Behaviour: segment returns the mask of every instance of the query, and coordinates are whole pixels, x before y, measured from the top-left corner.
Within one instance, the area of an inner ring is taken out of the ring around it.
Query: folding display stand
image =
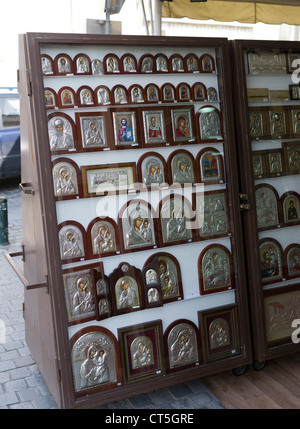
[[[228,370],[238,371],[252,361],[241,216],[232,104],[229,48],[226,39],[109,36],[29,33],[20,37],[19,93],[21,98],[23,247],[19,253],[7,255],[9,260],[24,284],[25,290],[24,312],[27,343],[59,408],[87,408],[162,387]],[[22,255],[23,269],[18,268],[13,257]]]
[[[300,60],[300,42],[264,41],[233,41],[232,45],[235,64],[235,96],[238,150],[240,177],[240,187],[246,195],[250,210],[243,213],[244,236],[246,247],[250,310],[253,338],[254,367],[258,369],[263,367],[266,360],[292,353],[299,350],[298,338],[293,336],[300,313],[299,293],[300,259],[300,211],[299,179],[300,165],[299,157],[300,141],[300,99],[298,71]]]

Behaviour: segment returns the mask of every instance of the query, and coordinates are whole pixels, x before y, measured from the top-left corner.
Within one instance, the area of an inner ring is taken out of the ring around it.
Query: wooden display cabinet
[[[300,51],[300,42],[270,41],[250,41],[238,40],[232,42],[232,53],[235,65],[234,70],[235,116],[236,120],[238,161],[240,174],[240,189],[247,197],[246,203],[250,209],[243,212],[243,220],[250,309],[252,329],[254,368],[261,369],[267,360],[299,351],[299,345],[292,342],[292,321],[299,317],[300,304],[298,299],[299,275],[298,246],[300,242],[299,213],[299,202],[297,194],[300,184],[298,150],[300,146],[298,130],[298,119],[299,99],[290,93],[291,84],[298,80],[297,67],[299,67]],[[287,273],[292,270],[295,274],[292,279]],[[292,246],[293,250],[287,258],[288,251]]]
[[[88,408],[162,387],[228,370],[239,373],[252,361],[239,191],[232,104],[229,48],[227,39],[110,36],[28,33],[20,37],[19,91],[21,100],[22,198],[24,230],[22,251],[7,256],[25,286],[24,312],[27,343],[59,408]],[[23,270],[14,262],[16,256],[23,256]],[[203,295],[201,285],[210,292]]]

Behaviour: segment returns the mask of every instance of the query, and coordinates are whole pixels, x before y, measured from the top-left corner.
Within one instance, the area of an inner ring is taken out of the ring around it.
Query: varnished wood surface
[[[250,366],[242,376],[235,376],[230,372],[223,373],[207,377],[203,381],[223,404],[226,409],[300,409],[300,353],[273,360],[267,361],[265,366],[261,371],[255,371]]]

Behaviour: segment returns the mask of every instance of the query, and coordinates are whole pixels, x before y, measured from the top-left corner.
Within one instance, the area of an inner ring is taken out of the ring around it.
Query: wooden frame
[[[154,56],[154,69],[155,73],[168,73],[169,71],[168,64],[169,66],[168,58],[165,54],[161,53],[159,53]]]
[[[282,248],[279,242],[272,238],[264,238],[259,241],[260,268],[261,270],[261,280],[264,285],[282,281],[283,277],[283,253]]]
[[[191,97],[193,101],[207,101],[207,89],[203,82],[196,82],[192,85],[191,90]]]
[[[159,153],[155,152],[146,152],[139,158],[137,166],[140,191],[147,190],[152,190],[163,189],[169,186],[169,180],[168,175],[167,164],[164,158]]]
[[[52,57],[47,54],[41,53],[41,62],[42,74],[45,76],[47,76],[55,74],[54,62],[52,58]]]
[[[221,237],[231,236],[231,223],[228,202],[228,191],[226,190],[219,190],[200,192],[193,193],[193,209],[196,214],[196,222],[197,226],[196,231],[196,236],[197,240],[203,240]],[[207,207],[205,200],[208,200]]]
[[[70,220],[70,221],[63,222],[58,225],[58,231],[60,250],[61,264],[67,263],[83,261],[88,259],[88,254],[86,238],[86,232],[83,226],[79,222]]]
[[[200,335],[198,327],[191,321],[187,319],[177,319],[167,327],[164,333],[164,338],[166,361],[166,366],[167,372],[175,372],[187,368],[196,367],[202,363],[202,359]]]
[[[121,74],[122,73],[127,74],[127,73],[131,74],[132,73],[137,73],[138,71],[137,61],[134,55],[127,53],[125,55],[124,53],[120,59]]]
[[[194,224],[194,213],[192,209],[192,206],[188,199],[179,194],[172,194],[165,197],[159,202],[158,213],[159,224],[158,224],[160,236],[160,245],[161,247],[192,242],[194,239],[194,232],[193,228]],[[186,217],[186,208],[189,214]]]
[[[93,284],[95,285],[96,299],[96,308],[95,306],[96,314],[96,320],[98,321],[106,319],[112,316],[112,307],[110,290],[109,283],[109,279],[103,272],[92,269],[92,274]]]
[[[111,130],[112,130],[111,116],[108,112],[104,112],[75,112],[75,118],[77,130],[78,141],[81,147],[80,151],[88,151],[109,150],[113,148],[113,138]]]
[[[203,54],[199,59],[200,72],[203,73],[214,73],[216,72],[215,61],[213,57],[209,54]]]
[[[153,73],[155,65],[155,60],[153,55],[151,54],[144,54],[140,57],[138,67],[139,73]]]
[[[215,107],[211,105],[207,105],[202,107],[197,111],[196,116],[196,121],[197,137],[200,143],[209,142],[219,142],[224,140],[224,135],[222,115],[220,111]]]
[[[158,244],[157,221],[155,212],[150,203],[141,199],[133,199],[122,206],[118,215],[118,220],[121,239],[121,243],[122,253],[137,251],[156,248]]]
[[[287,279],[292,279],[300,277],[300,244],[296,243],[291,243],[284,249],[283,256],[283,265],[284,277]]]
[[[210,185],[213,184],[220,184],[224,183],[225,178],[224,173],[224,168],[223,157],[221,153],[217,149],[213,147],[206,147],[197,153],[196,160],[196,167],[197,177],[199,182]]]
[[[121,351],[122,362],[124,382],[129,383],[150,378],[161,377],[165,374],[165,369],[163,355],[163,345],[162,324],[161,320],[155,320],[150,322],[122,328],[118,329],[118,335]]]
[[[90,58],[87,54],[83,53],[79,53],[73,58],[73,62],[74,74],[77,75],[91,75],[92,73],[91,66],[91,62]]]
[[[117,85],[115,85],[111,90],[111,92],[114,106],[115,105],[124,105],[128,104],[129,100],[127,88],[123,85],[119,84]]]
[[[97,297],[96,284],[92,275],[92,271],[95,270],[104,274],[104,268],[102,262],[95,264],[83,265],[70,268],[63,270],[63,282],[65,294],[65,299],[69,326],[97,319],[96,315]]]
[[[119,231],[116,223],[113,219],[106,217],[97,217],[91,220],[87,228],[87,242],[89,254],[89,259],[101,258],[118,254],[120,254]]]
[[[121,262],[118,266],[109,276],[110,291],[113,313],[114,316],[141,310],[145,307],[141,271],[135,267],[125,262]]]
[[[56,91],[49,87],[45,87],[44,89],[44,93],[45,103],[46,109],[53,109],[58,108],[58,99]]]
[[[202,343],[204,347],[204,361],[209,362],[229,358],[240,353],[240,347],[239,334],[237,320],[237,304],[232,304],[198,312],[198,319],[202,337],[203,339]]]
[[[59,53],[54,59],[55,74],[63,76],[71,74],[71,75],[74,74],[73,60],[72,59],[68,54],[64,53]]]
[[[162,289],[160,278],[160,272],[158,260],[159,259],[155,258],[143,266],[142,272],[142,276],[144,289],[144,299],[146,308],[150,308],[159,307],[163,305]]]
[[[75,333],[70,340],[70,344],[72,363],[72,368],[74,384],[74,388],[76,397],[82,397],[88,394],[93,394],[115,388],[122,384],[121,362],[119,345],[115,336],[107,328],[96,326],[88,326]],[[84,386],[81,385],[85,382]]]
[[[257,219],[257,225],[259,231],[271,229],[278,227],[281,223],[280,214],[280,206],[278,193],[274,187],[265,183],[263,183],[255,186],[256,215]]]
[[[156,103],[160,102],[160,89],[158,85],[154,83],[150,83],[146,85],[144,89],[144,95],[147,103]]]
[[[134,163],[127,163],[100,165],[81,166],[81,171],[84,197],[94,197],[112,194],[128,193],[136,190],[137,183],[136,164]]]
[[[205,247],[201,252],[198,259],[199,285],[200,294],[204,295],[223,291],[235,289],[235,285],[233,269],[232,254],[224,245],[218,244],[212,244]]]
[[[77,136],[76,127],[74,122],[70,116],[62,112],[56,112],[48,115],[48,136],[49,140],[50,150],[53,154],[66,154],[76,150],[78,145],[77,140]]]
[[[184,149],[179,149],[174,151],[170,154],[168,158],[167,163],[169,174],[169,184],[179,184],[182,186],[190,185],[191,186],[197,182],[197,176],[196,171],[195,160],[192,154],[188,151]]]
[[[119,57],[115,54],[113,53],[109,53],[104,56],[103,61],[104,74],[118,74],[121,72],[120,61]]]
[[[94,91],[95,97],[95,101],[97,105],[102,106],[106,106],[111,104],[111,92],[109,88],[107,86],[103,85],[100,85],[96,87]]]
[[[180,73],[185,72],[184,63],[184,59],[182,55],[178,54],[172,54],[169,58],[169,71],[172,73]]]
[[[140,104],[145,103],[145,99],[144,90],[142,86],[138,84],[132,84],[128,89],[128,95],[130,104]]]
[[[81,174],[80,170],[78,166],[72,159],[68,158],[56,158],[52,163],[52,172],[54,191],[55,198],[57,201],[62,200],[66,200],[79,198],[83,198],[82,181]]]
[[[300,224],[300,196],[297,192],[293,191],[287,191],[280,197],[280,201],[281,217],[284,226],[295,225]]]
[[[252,154],[252,161],[253,173],[254,179],[260,179],[266,177],[268,177],[268,163],[267,161],[268,151],[263,150],[259,150],[257,151],[253,151]]]
[[[160,99],[162,103],[172,103],[176,101],[176,91],[175,87],[172,83],[168,82],[165,82],[160,88]]]
[[[175,256],[170,253],[164,252],[158,252],[149,257],[145,263],[144,268],[149,264],[157,264],[159,268],[163,304],[183,300],[184,298],[181,271],[179,263]]]
[[[125,148],[125,149],[137,147],[141,146],[140,137],[140,131],[137,123],[138,119],[138,110],[135,108],[124,108],[122,109],[111,109],[112,119],[113,123],[114,137],[114,149],[120,149]]]
[[[286,167],[286,174],[300,174],[300,142],[296,141],[297,142],[286,142],[282,143],[284,152]]]
[[[191,89],[189,84],[185,82],[180,82],[176,87],[176,97],[178,102],[182,102],[185,103],[189,102],[192,98]]]
[[[79,107],[93,107],[96,105],[94,97],[94,91],[91,87],[87,85],[82,85],[84,86],[79,87],[76,93],[77,97],[78,108]]]
[[[185,56],[184,59],[185,72],[190,73],[199,73],[199,64],[197,55],[193,54],[195,53],[190,53]]]
[[[196,143],[196,131],[194,117],[194,106],[183,105],[179,107],[171,107],[170,110],[172,129],[173,144],[177,145],[182,144]]]

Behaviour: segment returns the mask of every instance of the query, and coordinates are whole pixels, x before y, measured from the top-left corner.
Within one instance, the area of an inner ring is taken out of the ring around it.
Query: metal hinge
[[[250,210],[250,204],[248,202],[248,195],[246,194],[241,194],[239,195],[240,199],[240,209],[243,210]]]
[[[56,370],[57,376],[57,380],[60,384],[61,380],[61,375],[60,360],[58,357],[55,357]]]

